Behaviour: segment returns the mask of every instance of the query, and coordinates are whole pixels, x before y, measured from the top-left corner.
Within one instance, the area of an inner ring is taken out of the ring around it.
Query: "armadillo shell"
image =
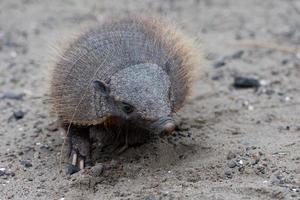
[[[114,73],[129,66],[144,63],[154,63],[163,68],[169,76],[171,82],[172,108],[173,112],[177,111],[182,105],[189,91],[193,68],[196,65],[194,52],[191,46],[176,29],[163,23],[156,19],[140,17],[129,17],[127,18],[108,22],[100,26],[92,28],[74,41],[66,50],[57,63],[52,74],[50,93],[53,106],[53,111],[59,115],[64,121],[84,125],[89,125],[102,123],[110,114],[111,108],[104,104],[99,106],[99,99],[96,98],[91,85],[92,81],[98,79],[107,82]]]

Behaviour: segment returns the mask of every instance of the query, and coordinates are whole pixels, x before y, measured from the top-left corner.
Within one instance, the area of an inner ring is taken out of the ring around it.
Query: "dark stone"
[[[32,165],[29,161],[25,160],[21,160],[20,163],[22,165],[26,168],[32,167]]]
[[[41,144],[40,149],[49,149],[49,146],[46,144]]]
[[[281,61],[281,64],[284,65],[288,64],[289,60],[287,59],[285,59]]]
[[[17,119],[18,120],[23,118],[25,114],[23,111],[19,110],[18,111],[14,111],[13,115],[15,119]]]
[[[260,81],[254,78],[240,77],[235,77],[234,80],[234,84],[233,84],[235,88],[257,88],[261,86]]]
[[[79,167],[71,164],[67,164],[65,168],[66,175],[67,174],[72,175],[73,174],[79,171],[80,171]]]

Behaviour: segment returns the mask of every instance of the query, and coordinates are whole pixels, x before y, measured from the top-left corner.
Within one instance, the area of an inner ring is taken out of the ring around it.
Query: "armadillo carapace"
[[[91,135],[98,134],[109,137],[112,142],[126,147],[130,144],[139,143],[144,137],[141,132],[171,133],[175,127],[172,115],[181,108],[189,92],[193,70],[198,65],[194,49],[178,30],[160,20],[147,17],[126,17],[121,19],[111,20],[101,25],[92,27],[71,43],[58,60],[54,69],[51,80],[51,97],[54,111],[67,131],[70,144],[70,156],[72,164],[82,168],[90,162],[90,155]]]

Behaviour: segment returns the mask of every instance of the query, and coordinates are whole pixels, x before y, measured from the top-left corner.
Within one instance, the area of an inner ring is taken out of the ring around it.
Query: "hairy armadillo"
[[[50,88],[53,110],[58,116],[68,134],[70,142],[70,157],[72,164],[82,169],[86,164],[90,163],[91,145],[91,135],[102,134],[104,138],[110,138],[112,143],[121,144],[126,147],[131,144],[138,143],[146,137],[142,132],[170,133],[174,130],[175,124],[172,115],[182,107],[191,87],[191,78],[193,74],[193,69],[198,65],[194,49],[178,30],[160,20],[147,17],[127,17],[119,19],[111,20],[101,25],[93,27],[74,40],[60,57],[55,66],[51,79]]]

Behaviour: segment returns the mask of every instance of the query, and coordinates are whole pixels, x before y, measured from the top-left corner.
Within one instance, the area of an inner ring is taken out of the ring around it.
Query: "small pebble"
[[[19,110],[18,111],[14,111],[13,115],[16,120],[22,119],[24,117],[25,113],[23,111]]]
[[[245,101],[241,104],[244,106],[249,106],[249,101]]]
[[[251,105],[249,105],[248,108],[249,111],[253,111],[254,109],[255,108]]]
[[[251,164],[253,165],[257,164],[260,160],[260,156],[255,154],[254,153],[251,157]]]
[[[73,174],[81,170],[79,168],[78,166],[75,166],[71,164],[67,164],[65,168],[66,175],[67,174],[72,175]]]
[[[299,191],[295,188],[293,188],[292,190],[293,192],[297,192]]]
[[[39,152],[35,152],[34,155],[35,160],[36,159],[40,159],[40,153]]]
[[[284,101],[287,102],[291,100],[291,98],[287,96],[287,97],[284,98]]]
[[[227,165],[229,166],[227,167],[233,168],[237,166],[236,162],[234,160],[230,160],[232,161],[229,161]]]
[[[36,175],[41,176],[45,175],[44,174],[44,172],[40,172]]]
[[[281,62],[282,65],[286,65],[289,61],[288,59],[283,59]]]
[[[2,176],[6,175],[6,169],[4,168],[0,168],[0,176]]]
[[[225,60],[226,59],[222,58],[218,60],[213,64],[214,69],[215,68],[219,68],[226,65]]]
[[[229,151],[227,155],[227,160],[232,160],[230,159],[236,158],[236,154],[231,151]]]
[[[232,171],[230,170],[226,170],[225,173],[226,177],[228,178],[232,178]]]
[[[29,161],[25,160],[21,160],[20,163],[22,165],[26,168],[32,167],[32,165]]]
[[[268,85],[268,81],[266,80],[259,80],[259,82],[260,86],[264,86]]]
[[[90,169],[90,174],[95,177],[100,176],[103,172],[103,165],[102,164],[98,164],[94,166]]]
[[[40,149],[49,149],[49,146],[46,144],[42,144],[40,147]]]

